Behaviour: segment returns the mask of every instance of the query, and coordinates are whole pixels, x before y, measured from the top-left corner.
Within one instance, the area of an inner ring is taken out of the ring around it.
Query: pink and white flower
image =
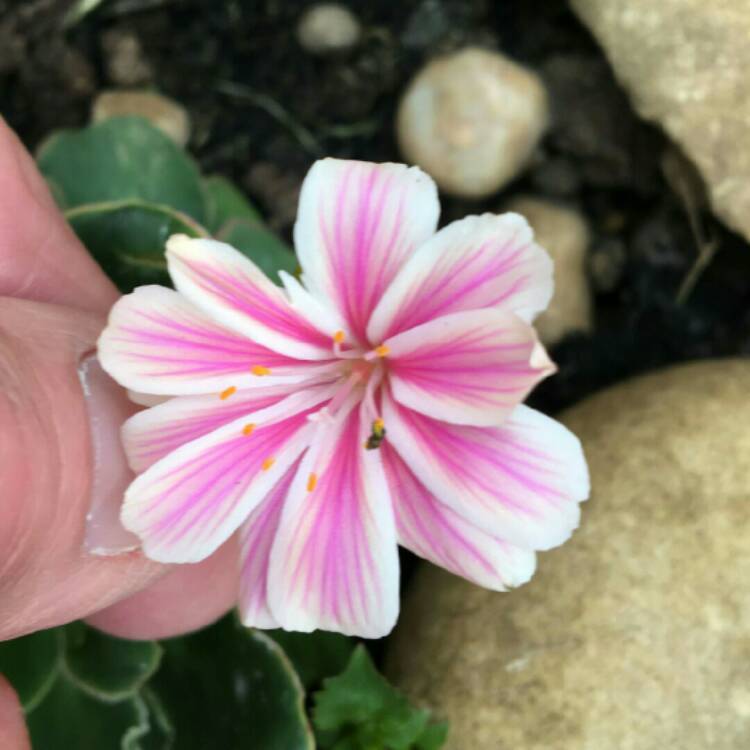
[[[245,624],[307,631],[319,628],[368,637],[387,635],[396,621],[399,603],[398,544],[490,590],[505,590],[528,581],[535,569],[535,553],[563,543],[579,523],[579,503],[589,494],[587,467],[578,441],[564,426],[521,404],[531,388],[554,370],[530,323],[552,297],[552,265],[522,217],[512,214],[469,217],[436,232],[440,204],[433,181],[417,168],[327,159],[314,164],[304,183],[294,236],[303,283],[282,272],[283,288],[273,284],[253,263],[225,243],[174,235],[167,243],[167,265],[177,291],[155,286],[141,287],[115,304],[98,346],[102,366],[120,383],[156,405],[133,416],[123,427],[124,444],[137,478],[125,493],[122,522],[140,537],[145,554],[158,561],[183,563],[203,560],[239,529],[242,553],[239,605]]]

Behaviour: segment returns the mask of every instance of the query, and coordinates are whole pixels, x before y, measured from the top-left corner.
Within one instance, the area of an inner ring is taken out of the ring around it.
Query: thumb
[[[119,425],[134,409],[124,392],[101,371],[92,355],[103,321],[95,314],[38,302],[0,297],[0,526],[0,640],[66,622],[103,608],[143,587],[167,570],[134,551],[107,558],[90,553],[133,551],[138,542],[119,525],[118,506],[131,475],[119,444]]]
[[[21,707],[15,692],[6,680],[0,674],[0,746],[5,750],[30,750],[30,745]]]

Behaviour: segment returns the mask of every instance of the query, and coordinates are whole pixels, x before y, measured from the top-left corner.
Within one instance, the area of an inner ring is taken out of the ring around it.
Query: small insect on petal
[[[315,488],[318,480],[317,476],[314,472],[310,473],[306,487],[308,492],[312,492]]]
[[[269,368],[261,365],[254,365],[251,369],[252,374],[259,376],[263,376],[268,375],[272,372]]]
[[[231,386],[226,389],[220,393],[220,399],[225,400],[233,395],[237,391],[237,387]]]
[[[243,434],[247,436],[251,435],[253,432],[256,426],[254,423],[247,423],[243,428]]]
[[[372,424],[372,431],[364,445],[365,449],[372,450],[379,448],[385,438],[386,432],[383,418],[376,418]]]

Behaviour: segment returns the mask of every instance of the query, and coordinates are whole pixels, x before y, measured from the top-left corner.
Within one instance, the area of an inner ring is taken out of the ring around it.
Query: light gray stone
[[[498,53],[478,48],[467,48],[458,52],[432,60],[413,79],[403,96],[398,109],[396,126],[399,145],[406,160],[421,167],[432,176],[443,191],[467,198],[482,198],[495,192],[519,174],[526,165],[548,124],[548,102],[545,88],[536,74]]]
[[[529,196],[522,196],[509,203],[506,208],[525,216],[534,231],[536,242],[548,251],[554,262],[555,291],[549,306],[536,320],[534,324],[543,343],[548,346],[553,345],[572,332],[586,332],[592,329],[592,301],[586,271],[586,253],[589,243],[590,235],[587,223],[582,215],[577,211],[549,201]]]
[[[301,46],[310,53],[322,55],[339,53],[349,50],[357,44],[361,35],[361,26],[355,14],[345,6],[333,3],[323,3],[311,7],[302,14],[297,27],[297,37]]]
[[[540,555],[538,573],[528,585],[506,594],[491,593],[425,564],[413,581],[387,660],[387,673],[409,696],[452,722],[448,750],[735,750],[750,747],[750,455],[750,360],[718,360],[691,364],[642,377],[599,393],[564,414],[562,419],[582,440],[591,469],[592,497],[584,507],[581,527],[562,549]]]
[[[714,212],[730,226],[750,238],[750,41],[750,2],[741,0],[571,0],[571,5],[602,45],[618,77],[628,91],[637,110],[645,118],[659,123],[694,163],[705,179]]]

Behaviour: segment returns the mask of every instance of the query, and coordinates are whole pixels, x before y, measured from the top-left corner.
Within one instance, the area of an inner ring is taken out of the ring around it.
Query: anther
[[[261,465],[262,470],[266,471],[268,470],[272,467],[275,462],[275,458],[271,457],[265,459],[264,460]]]
[[[220,393],[220,399],[225,400],[237,392],[237,387],[231,386],[226,389]]]
[[[272,372],[269,368],[261,365],[254,365],[251,369],[252,374],[259,376],[263,376],[268,375]]]
[[[339,330],[334,333],[333,338],[334,343],[338,344],[342,344],[344,342],[345,338],[345,334],[343,330]]]
[[[315,488],[317,484],[318,479],[316,473],[310,473],[306,487],[308,492],[312,492]]]
[[[386,357],[390,352],[389,347],[383,344],[381,344],[373,350],[377,357]]]
[[[243,428],[243,434],[247,436],[251,435],[255,429],[256,425],[253,423],[247,423]]]

